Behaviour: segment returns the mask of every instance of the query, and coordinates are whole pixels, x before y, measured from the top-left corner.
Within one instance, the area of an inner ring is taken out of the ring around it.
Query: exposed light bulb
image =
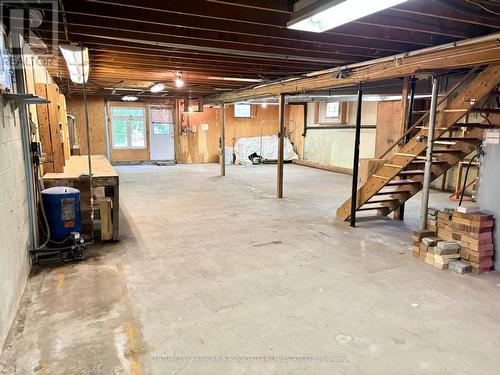
[[[267,106],[267,103],[262,103],[261,106],[263,108],[267,108],[268,104]]]
[[[177,77],[175,81],[175,84],[177,88],[180,88],[184,86],[184,81],[179,77]]]
[[[163,83],[157,83],[150,87],[150,91],[153,93],[157,93],[163,91],[165,88],[165,84]]]

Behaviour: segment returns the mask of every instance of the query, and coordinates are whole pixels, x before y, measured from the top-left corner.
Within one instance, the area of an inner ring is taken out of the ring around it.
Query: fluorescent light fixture
[[[89,67],[89,57],[88,48],[86,47],[74,45],[60,45],[59,47],[65,60],[70,74],[70,78],[72,82],[82,84],[88,81],[90,65]]]
[[[316,8],[308,12],[303,13],[298,11],[300,15],[288,22],[287,27],[291,29],[313,32],[321,32],[332,29],[339,26],[402,3],[408,0],[350,0],[340,1],[336,0],[328,2],[324,5]]]
[[[122,97],[122,100],[124,101],[131,102],[136,101],[139,99],[135,96],[131,95],[126,95]]]
[[[231,81],[240,82],[249,82],[256,83],[264,81],[261,79],[244,78],[232,77],[208,77],[208,79],[213,80]]]
[[[153,93],[157,93],[163,91],[165,88],[165,84],[163,83],[156,83],[150,87],[150,91]]]

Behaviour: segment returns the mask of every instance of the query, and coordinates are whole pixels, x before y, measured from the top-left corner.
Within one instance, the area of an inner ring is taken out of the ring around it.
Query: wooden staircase
[[[439,106],[436,113],[435,133],[433,147],[432,181],[437,178],[476,149],[482,142],[482,135],[485,128],[492,127],[492,125],[475,123],[456,123],[471,112],[491,111],[490,109],[482,110],[478,109],[477,105],[491,96],[500,81],[500,65],[490,65],[474,78],[464,83],[465,87],[458,91],[448,93],[446,101]],[[412,129],[418,132],[403,146],[380,168],[374,173],[358,191],[357,196],[357,211],[373,211],[376,216],[385,216],[396,209],[422,189],[427,141],[428,127],[415,124]],[[351,198],[337,209],[337,219],[348,220],[351,214]],[[455,131],[465,129],[461,136],[450,135]],[[398,145],[398,140],[390,149]]]

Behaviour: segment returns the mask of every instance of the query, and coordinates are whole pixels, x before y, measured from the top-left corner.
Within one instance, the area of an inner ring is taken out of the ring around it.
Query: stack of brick
[[[429,246],[423,243],[423,239],[429,237],[436,237],[436,231],[422,230],[418,230],[413,232],[413,237],[412,235],[413,243],[413,247],[412,256],[418,257],[424,261],[428,251]]]
[[[437,222],[438,218],[437,216],[439,212],[439,210],[434,208],[429,208],[428,211],[427,223],[427,227],[429,230],[436,231],[437,229]]]
[[[461,247],[460,253],[462,260],[468,262],[472,267],[472,272],[479,273],[490,271],[493,265],[493,254],[494,250],[493,239],[493,235],[494,219],[492,215],[483,214],[479,212],[470,214],[455,212],[452,218],[453,237],[458,241]]]
[[[460,245],[455,241],[438,241],[436,246],[433,249],[434,253],[433,262],[434,267],[441,269],[448,269],[448,264],[452,261],[460,259],[460,255],[459,253],[460,249]]]
[[[493,265],[493,255],[494,251],[493,236],[494,219],[491,215],[487,215],[480,212],[458,212],[452,209],[441,211],[434,209],[428,210],[429,230],[413,232],[413,248],[412,255],[440,269],[452,269],[456,272],[462,273],[471,272],[480,273],[490,271]],[[453,261],[453,267],[448,266]]]

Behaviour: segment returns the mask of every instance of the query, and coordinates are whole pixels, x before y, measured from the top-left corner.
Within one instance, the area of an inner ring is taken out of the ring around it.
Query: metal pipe
[[[425,230],[427,226],[427,217],[429,198],[432,170],[432,160],[434,136],[435,131],[437,102],[439,87],[439,81],[437,77],[433,75],[432,80],[432,95],[429,119],[429,126],[427,138],[427,147],[426,158],[423,182],[422,199],[420,217],[420,230]]]
[[[352,178],[351,210],[350,221],[350,226],[355,228],[356,222],[357,198],[358,180],[359,159],[360,139],[361,130],[362,108],[362,98],[363,94],[361,81],[358,86],[358,97],[356,119],[356,125],[354,147],[353,173]]]
[[[219,158],[220,168],[220,174],[221,176],[225,176],[225,104],[221,102],[220,107],[220,136],[219,140],[220,144]]]
[[[104,97],[104,105],[105,125],[105,129],[106,149],[107,158],[110,162],[111,160],[111,156],[110,137],[109,133],[110,131],[109,123],[108,104],[108,99]]]
[[[30,126],[25,104],[19,104],[19,116],[20,122],[23,157],[23,164],[26,177],[27,187],[28,192],[27,197],[29,222],[30,226],[29,241],[28,245],[30,249],[36,247],[36,236],[37,230],[36,221],[35,196],[34,179],[39,177],[33,174],[32,164]],[[22,63],[24,59],[22,55],[21,36],[17,33],[13,33],[12,36],[13,46],[14,52],[18,52],[21,58],[16,59],[18,65],[15,67],[16,89],[19,94],[24,94],[26,93],[24,73]],[[4,102],[0,103],[3,111]],[[13,116],[15,120],[15,112]],[[5,115],[3,119],[5,122]]]
[[[84,105],[85,119],[86,129],[87,147],[88,157],[89,179],[90,201],[91,225],[92,229],[90,235],[93,242],[93,193],[92,170],[91,150],[90,131],[88,115],[88,108],[86,92],[85,68],[84,59],[84,48],[82,44],[81,46],[82,71],[83,83],[83,95]]]
[[[279,102],[279,123],[278,146],[278,151],[277,174],[277,198],[283,198],[283,179],[284,157],[284,148],[285,126],[285,95],[280,93]]]

